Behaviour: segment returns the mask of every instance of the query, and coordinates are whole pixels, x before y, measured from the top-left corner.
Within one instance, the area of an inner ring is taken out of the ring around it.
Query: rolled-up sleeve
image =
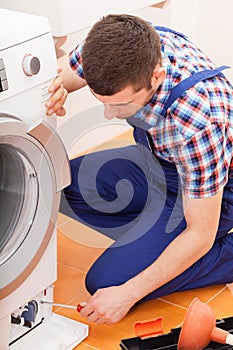
[[[231,140],[233,135],[229,135],[230,130],[227,129],[225,124],[211,124],[197,133],[195,133],[191,139],[183,144],[179,149],[178,154],[178,160],[177,167],[180,174],[184,194],[190,198],[201,198],[210,197],[214,195],[223,188],[227,181],[228,177],[228,171],[232,157],[232,148],[229,142],[230,138]]]
[[[82,64],[81,55],[84,43],[81,43],[73,50],[69,53],[69,63],[74,72],[80,77],[84,79],[85,79]]]

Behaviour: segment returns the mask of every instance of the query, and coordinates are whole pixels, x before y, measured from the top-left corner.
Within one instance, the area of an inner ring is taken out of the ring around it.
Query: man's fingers
[[[52,92],[56,91],[59,87],[63,85],[63,78],[61,76],[57,76],[57,78],[53,81],[51,85],[49,86],[48,91],[52,93]]]
[[[62,87],[60,87],[50,98],[45,104],[47,109],[47,115],[51,115],[54,113],[59,114],[57,115],[61,115],[56,112],[62,108],[64,104],[68,94],[67,90]],[[63,112],[64,114],[64,110],[63,108]],[[64,115],[63,113],[62,115]]]
[[[48,89],[48,92],[52,94],[51,95],[48,100],[45,104],[46,110],[46,114],[49,116],[53,115],[51,114],[55,114],[58,116],[63,116],[66,114],[66,110],[63,106],[67,97],[68,93],[66,89],[63,86],[63,78],[58,74],[63,70],[59,67],[57,67],[58,75],[50,85]]]
[[[91,314],[87,316],[88,321],[91,322],[96,322],[99,318],[96,313],[92,312],[94,313],[91,313]]]
[[[60,98],[59,99],[55,101],[52,107],[52,108],[55,113],[62,108],[66,100],[68,94],[67,90],[63,89],[62,90],[62,94]]]
[[[56,115],[60,117],[61,117],[65,116],[66,112],[66,109],[63,107],[62,107],[56,111]]]

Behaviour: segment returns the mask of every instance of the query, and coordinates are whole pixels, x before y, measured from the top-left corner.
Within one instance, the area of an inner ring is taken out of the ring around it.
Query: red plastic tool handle
[[[82,310],[83,306],[82,307],[79,303],[77,306],[77,312],[80,312]]]

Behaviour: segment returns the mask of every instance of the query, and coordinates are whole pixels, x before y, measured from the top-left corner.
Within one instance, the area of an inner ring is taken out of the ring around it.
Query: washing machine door
[[[23,122],[12,117],[0,114],[0,299],[4,298],[18,287],[34,269],[44,252],[49,242],[55,226],[59,207],[61,189],[68,185],[70,180],[69,162],[62,143],[54,130],[43,122],[29,129]]]

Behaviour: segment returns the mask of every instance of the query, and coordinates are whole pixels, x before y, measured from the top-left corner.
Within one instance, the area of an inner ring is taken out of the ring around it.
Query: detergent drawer
[[[121,340],[120,347],[123,350],[177,350],[177,346],[181,328],[173,328],[170,332],[166,334],[148,338],[142,339],[139,337],[130,338]],[[221,319],[216,321],[216,326],[223,329],[229,331],[227,332],[233,333],[233,317]],[[216,349],[221,350],[232,350],[232,346],[228,345],[218,344],[220,343],[211,342],[207,348],[204,349],[208,350],[212,350]]]

